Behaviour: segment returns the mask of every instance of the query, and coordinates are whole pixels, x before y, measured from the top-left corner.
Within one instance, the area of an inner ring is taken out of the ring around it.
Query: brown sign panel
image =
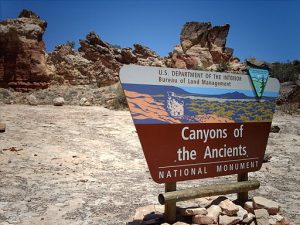
[[[210,72],[135,66],[131,65],[123,67],[120,74],[122,84],[152,178],[158,183],[172,182],[204,178],[256,171],[260,169],[266,147],[273,114],[275,106],[275,99],[278,93],[279,85],[276,79],[268,79],[263,96],[258,100],[254,89],[248,76],[222,73],[214,73]]]

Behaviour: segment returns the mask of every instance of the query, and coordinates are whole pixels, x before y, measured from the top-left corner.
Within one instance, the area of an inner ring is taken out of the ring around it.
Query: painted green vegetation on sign
[[[276,98],[269,93],[270,97],[264,96],[258,102],[255,95],[241,90],[239,91],[229,92],[226,90],[221,94],[212,94],[211,90],[207,89],[207,94],[199,93],[191,92],[188,88],[184,88],[171,86],[143,85],[131,84],[123,84],[129,106],[134,120],[136,124],[155,123],[223,123],[246,122],[271,122],[275,107],[275,102]]]
[[[258,98],[261,98],[263,94],[264,89],[268,79],[269,74],[268,70],[259,69],[251,68],[250,67],[249,72],[250,76]]]
[[[229,101],[221,103],[219,102],[211,102],[203,100],[193,101],[193,102],[187,106],[189,110],[198,114],[213,114],[219,117],[227,118],[235,122],[254,122],[252,121],[261,122],[270,122],[274,113],[272,105],[275,103],[270,101],[268,104],[262,104],[256,101]]]

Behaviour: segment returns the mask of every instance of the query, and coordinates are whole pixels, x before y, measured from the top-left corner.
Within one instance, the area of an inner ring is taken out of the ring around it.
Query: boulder
[[[27,92],[36,89],[48,88],[51,78],[51,74],[46,64],[45,51],[45,45],[43,41],[43,35],[47,26],[47,22],[41,19],[34,12],[27,10],[23,10],[20,14],[18,18],[4,20],[0,22],[0,87],[5,88],[12,88],[18,91]]]
[[[225,62],[229,62],[234,59],[233,54],[233,49],[226,47],[226,41],[230,26],[228,23],[223,26],[212,26],[211,23],[203,22],[188,22],[183,26],[180,37],[180,45],[177,45],[171,54],[172,63],[171,66],[176,68],[193,69],[198,69],[213,68],[214,64],[217,69],[217,65]],[[240,63],[235,63],[235,70],[238,71],[241,67],[236,65]]]
[[[279,204],[271,200],[267,199],[263,197],[257,196],[258,197],[253,197],[253,205],[255,209],[266,209],[270,215],[276,215],[279,211]]]
[[[246,62],[247,66],[256,68],[269,70],[270,68],[270,64],[264,61],[260,61],[254,58],[249,58],[245,60],[247,61]]]
[[[53,100],[53,105],[56,106],[63,106],[64,104],[64,98],[60,97],[58,97]]]
[[[36,106],[38,105],[38,101],[36,97],[32,94],[28,96],[27,97],[27,101],[29,105]]]
[[[90,106],[93,104],[86,98],[84,97],[80,99],[79,104],[81,106]]]

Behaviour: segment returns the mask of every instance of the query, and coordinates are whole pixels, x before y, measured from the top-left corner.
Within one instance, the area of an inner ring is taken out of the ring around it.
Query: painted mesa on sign
[[[260,99],[257,99],[255,91],[248,76],[210,72],[135,66],[131,65],[123,67],[120,74],[122,84],[130,109],[152,177],[158,183],[172,182],[241,173],[259,170],[261,166],[266,146],[275,106],[275,102],[280,85],[276,79],[269,79],[264,92]]]

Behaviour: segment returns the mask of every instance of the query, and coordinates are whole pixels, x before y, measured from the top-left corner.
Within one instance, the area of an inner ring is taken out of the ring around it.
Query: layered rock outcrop
[[[180,44],[176,46],[171,55],[171,66],[176,68],[189,69],[207,69],[216,70],[218,65],[224,63],[228,63],[228,69],[230,69],[230,64],[238,64],[239,60],[233,56],[233,49],[226,47],[226,41],[230,26],[231,25],[226,24],[223,26],[212,26],[211,23],[191,22],[187,22],[183,27],[180,37]],[[235,66],[236,70],[242,69],[242,65],[239,65],[240,67]]]
[[[47,22],[40,19],[37,15],[32,12],[27,10],[23,10],[17,19],[10,19],[0,22],[0,87],[8,88],[9,87],[13,88],[19,91],[27,91],[33,89],[47,88],[50,80],[50,74],[47,68],[45,58],[45,45],[43,41],[43,35],[47,26]]]
[[[139,44],[134,44],[134,51],[130,48],[117,48],[104,41],[94,32],[87,33],[86,39],[80,41],[80,47],[78,51],[74,49],[69,45],[60,45],[55,48],[53,52],[49,53],[47,59],[47,64],[51,66],[54,75],[53,80],[60,83],[75,85],[81,85],[96,84],[99,86],[107,86],[116,83],[119,79],[118,75],[120,69],[123,64],[137,64],[141,65],[164,66],[160,57],[153,51],[146,47]]]
[[[233,50],[226,47],[226,40],[229,30],[230,25],[218,26],[213,27],[210,23],[189,22],[184,25],[180,37],[180,44],[167,56],[162,58],[149,48],[140,44],[134,44],[133,48],[117,48],[102,40],[96,33],[92,32],[88,33],[85,39],[79,41],[81,46],[78,50],[73,48],[74,46],[66,44],[56,46],[54,50],[48,54],[45,54],[45,47],[42,37],[48,24],[31,11],[23,10],[18,19],[10,19],[0,22],[0,87],[10,87],[18,91],[29,91],[33,89],[47,88],[51,83],[74,85],[84,85],[97,84],[97,86],[106,86],[119,82],[118,74],[120,69],[123,64],[134,64],[148,66],[169,67],[191,69],[203,69],[226,71],[242,71],[244,67],[237,58],[233,57]],[[220,70],[220,65],[223,65]]]

